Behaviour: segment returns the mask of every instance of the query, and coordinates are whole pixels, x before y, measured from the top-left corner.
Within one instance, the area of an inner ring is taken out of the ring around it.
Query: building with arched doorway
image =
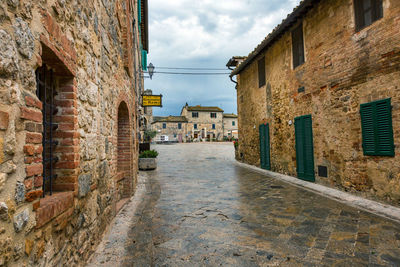
[[[104,231],[115,215],[134,193],[137,180],[138,143],[140,115],[138,111],[143,88],[143,71],[147,69],[148,33],[147,0],[118,0],[112,1],[95,0],[85,1],[0,1],[0,218],[1,240],[8,240],[4,249],[0,250],[0,262],[14,266],[59,266],[78,266],[83,264],[93,251]],[[16,251],[13,257],[10,251]]]

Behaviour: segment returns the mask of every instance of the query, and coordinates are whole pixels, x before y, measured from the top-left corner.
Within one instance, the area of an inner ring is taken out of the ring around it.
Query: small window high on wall
[[[302,23],[296,27],[292,32],[292,44],[293,64],[293,68],[297,68],[296,67],[301,65],[305,62],[304,49],[303,31],[303,27]]]
[[[54,181],[57,176],[55,173],[55,164],[58,160],[58,159],[54,152],[58,143],[54,138],[58,125],[55,121],[54,116],[57,112],[57,108],[55,104],[56,87],[54,71],[45,64],[36,70],[37,91],[36,92],[38,97],[42,103],[43,125],[42,137],[43,139],[42,143],[43,149],[42,155],[43,163],[43,196],[47,193],[52,194]]]
[[[383,11],[382,0],[354,0],[355,17],[356,23],[356,31],[358,31],[370,25],[374,22],[378,20],[383,17]]]
[[[262,58],[258,60],[258,72],[259,88],[265,85],[266,81],[265,66],[265,57],[262,57]]]

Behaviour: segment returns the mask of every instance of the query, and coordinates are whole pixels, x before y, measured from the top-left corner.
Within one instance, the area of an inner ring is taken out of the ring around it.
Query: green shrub
[[[139,158],[156,158],[158,156],[158,152],[155,150],[146,150],[142,152],[141,152],[139,156]]]
[[[151,141],[151,139],[152,139],[156,136],[157,132],[155,131],[148,130],[144,131],[144,139],[147,141]]]

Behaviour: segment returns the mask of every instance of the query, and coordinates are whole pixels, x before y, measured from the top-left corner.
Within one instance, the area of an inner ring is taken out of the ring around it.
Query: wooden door
[[[298,178],[308,181],[315,181],[314,165],[313,144],[312,123],[312,119],[311,115],[306,115],[295,118],[295,133],[296,149],[297,171]]]
[[[269,128],[269,124],[261,124],[259,127],[260,150],[260,162],[261,168],[268,170],[271,170],[270,157],[270,141]]]

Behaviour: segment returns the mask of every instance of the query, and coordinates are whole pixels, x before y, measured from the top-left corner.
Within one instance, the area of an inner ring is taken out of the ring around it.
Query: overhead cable
[[[155,68],[160,69],[169,69],[174,70],[172,69],[183,70],[228,70],[225,68],[198,68],[182,67],[158,67],[158,66]]]
[[[210,73],[212,72],[203,73],[197,72],[199,73],[193,72],[162,72],[154,71],[155,75],[156,73],[159,74],[166,74],[183,75],[228,75],[231,73]]]

